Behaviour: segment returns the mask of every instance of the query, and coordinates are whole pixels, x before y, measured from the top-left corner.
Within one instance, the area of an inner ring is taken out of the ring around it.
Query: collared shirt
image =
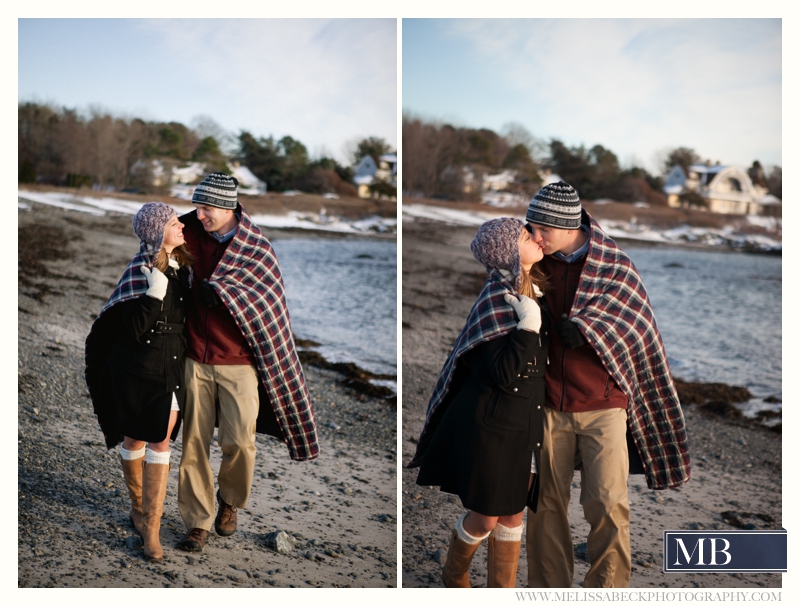
[[[579,259],[588,252],[589,244],[589,239],[587,238],[586,242],[577,250],[568,254],[564,254],[558,251],[552,254],[555,257],[570,264]],[[588,226],[582,224],[579,229],[588,236],[590,233]]]
[[[230,239],[234,236],[238,228],[238,221],[237,224],[232,230],[225,234],[220,235],[216,232],[208,232],[211,236],[220,242],[225,242]]]

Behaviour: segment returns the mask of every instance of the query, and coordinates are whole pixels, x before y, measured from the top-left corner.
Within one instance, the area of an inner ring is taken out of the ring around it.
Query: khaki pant
[[[209,459],[217,411],[215,402],[219,401],[219,419],[218,442],[223,454],[218,477],[219,488],[223,502],[238,508],[244,508],[247,504],[252,482],[256,452],[255,431],[259,407],[257,371],[250,365],[208,365],[186,358],[186,396],[183,414],[183,443],[179,474],[178,501],[179,511],[188,529],[199,528],[210,531],[215,515],[216,500],[213,473]]]
[[[574,573],[573,542],[568,516],[571,483],[573,479],[576,449],[582,460],[580,501],[591,528],[587,541],[590,568],[584,580],[584,587],[627,587],[630,581],[631,567],[629,528],[630,513],[627,488],[628,456],[626,437],[627,410],[619,409],[574,413],[560,412],[547,408],[545,414],[544,440],[541,453],[541,486],[537,514],[528,511],[526,539],[529,587],[571,587]]]

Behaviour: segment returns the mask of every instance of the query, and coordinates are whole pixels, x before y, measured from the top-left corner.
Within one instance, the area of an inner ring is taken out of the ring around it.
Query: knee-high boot
[[[515,541],[497,540],[496,536],[490,536],[488,542],[488,569],[487,588],[508,588],[516,586],[516,578],[521,542],[521,538]]]
[[[131,506],[130,519],[137,532],[142,533],[142,501],[143,479],[143,471],[144,457],[131,460],[120,458],[122,465],[125,480],[131,501]]]
[[[170,464],[154,464],[145,462],[143,477],[143,504],[142,535],[144,547],[144,555],[151,559],[163,559],[163,551],[161,547],[159,535],[161,518],[163,514],[163,510]]]
[[[445,564],[442,570],[442,577],[445,587],[452,588],[467,588],[471,587],[469,580],[469,568],[474,555],[483,539],[489,536],[489,533],[483,537],[474,537],[465,531],[462,521],[467,517],[466,513],[457,521],[453,530]]]

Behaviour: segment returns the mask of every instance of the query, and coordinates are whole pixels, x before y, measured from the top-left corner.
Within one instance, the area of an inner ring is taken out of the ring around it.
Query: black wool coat
[[[489,516],[513,515],[523,511],[526,505],[535,511],[538,498],[538,473],[530,490],[528,486],[532,455],[536,455],[538,467],[543,433],[545,389],[544,381],[549,335],[546,316],[543,312],[543,326],[539,333],[516,329],[507,334],[481,344],[465,354],[459,359],[450,392],[455,394],[438,424],[420,466],[417,484],[439,486],[442,490],[459,496],[465,508]]]
[[[111,448],[122,441],[124,436],[148,442],[160,442],[166,439],[173,391],[181,402],[185,390],[184,377],[186,343],[185,322],[189,291],[189,270],[184,266],[177,271],[170,267],[164,272],[168,279],[167,293],[162,301],[145,295],[117,304],[109,309],[95,321],[86,343],[87,382],[107,447]],[[180,416],[170,438],[176,439],[180,426]]]

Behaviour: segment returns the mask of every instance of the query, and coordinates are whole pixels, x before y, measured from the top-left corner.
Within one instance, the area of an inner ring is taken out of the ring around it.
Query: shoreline
[[[631,521],[630,532],[632,563],[631,588],[753,588],[782,586],[782,574],[667,574],[662,571],[663,530],[729,530],[741,528],[774,529],[782,528],[782,433],[755,422],[727,417],[727,407],[712,404],[725,401],[728,396],[742,397],[735,386],[726,386],[714,394],[712,384],[693,385],[701,390],[697,403],[682,406],[690,446],[691,480],[679,489],[659,491],[648,490],[643,475],[631,475],[628,480]],[[475,230],[411,222],[403,225],[403,368],[402,427],[403,587],[441,587],[441,571],[453,525],[463,511],[459,497],[416,484],[417,471],[406,467],[414,454],[425,417],[427,405],[442,366],[485,278],[485,271],[478,280],[478,268],[468,247]],[[575,572],[572,588],[579,588],[589,567],[586,552],[586,539],[589,529],[580,505],[580,474],[574,474],[568,514],[575,554]],[[486,586],[486,545],[479,547],[469,573],[474,587]],[[516,585],[527,588],[527,551],[523,540]]]
[[[631,204],[612,202],[597,203],[592,201],[584,201],[588,213],[602,225],[609,236],[616,240],[644,247],[665,246],[676,246],[699,250],[713,250],[778,255],[782,255],[781,219],[769,217],[752,217],[741,215],[728,215],[667,207],[638,208]],[[422,222],[437,222],[458,226],[478,226],[487,219],[502,216],[524,217],[528,206],[495,207],[477,203],[461,202],[445,202],[438,200],[410,199],[403,208],[402,219],[405,223]],[[718,240],[713,245],[702,240]],[[664,235],[673,231],[671,238]]]
[[[303,368],[315,412],[321,455],[313,461],[293,462],[283,441],[256,434],[256,465],[250,500],[239,512],[239,529],[232,537],[219,537],[212,531],[202,553],[185,553],[174,547],[186,531],[177,508],[178,465],[182,448],[182,434],[171,444],[172,458],[160,536],[165,555],[163,562],[146,562],[141,553],[141,541],[128,520],[130,502],[116,451],[106,451],[83,377],[84,342],[90,326],[138,246],[130,228],[130,217],[96,216],[35,204],[30,211],[19,212],[18,335],[17,586],[28,587],[397,587],[397,408],[344,385],[342,373],[309,364]],[[212,469],[217,470],[223,456],[215,438],[210,447]],[[270,537],[286,532],[290,551],[277,551]]]
[[[345,199],[341,201],[324,199],[320,196],[304,195],[302,203],[287,208],[277,194],[272,194],[266,199],[244,196],[240,202],[269,240],[276,236],[291,239],[307,237],[315,238],[329,236],[331,240],[352,238],[397,241],[396,209],[394,216],[388,212],[388,202],[369,199]],[[97,216],[133,215],[143,203],[154,201],[163,202],[179,210],[178,215],[192,210],[191,202],[182,199],[156,195],[150,196],[40,186],[36,188],[18,189],[18,209],[24,210],[23,204],[29,206],[35,204]],[[258,221],[261,215],[294,222],[286,225],[270,225]],[[365,222],[372,223],[375,229],[355,229],[351,226]],[[95,199],[104,202],[98,206],[86,204],[81,198]],[[341,212],[326,214],[326,206],[337,208]],[[325,227],[335,223],[339,228]],[[288,197],[291,202],[295,197]]]

